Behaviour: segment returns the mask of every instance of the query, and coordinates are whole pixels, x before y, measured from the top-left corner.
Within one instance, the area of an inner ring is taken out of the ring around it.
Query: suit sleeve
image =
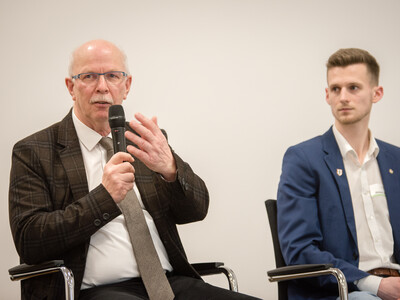
[[[173,156],[176,164],[177,172],[176,180],[172,182],[165,181],[160,174],[153,176],[153,180],[161,201],[161,207],[168,211],[175,224],[184,224],[203,220],[207,215],[209,204],[209,195],[208,190],[203,180],[196,174],[194,172],[188,163],[186,162],[170,147]],[[155,211],[159,210],[159,206],[155,206],[153,210]],[[162,130],[163,134],[167,137],[166,131]],[[148,196],[147,193],[142,193],[144,194]]]
[[[12,233],[16,248],[23,262],[31,264],[53,259],[61,259],[76,246],[86,243],[92,234],[121,213],[109,194],[102,185],[87,193],[87,185],[82,183],[82,198],[74,201],[65,171],[59,160],[55,156],[49,145],[39,146],[39,141],[18,142],[13,149],[9,194],[9,214]]]
[[[189,164],[183,161],[177,154],[173,152],[174,157],[177,165],[177,180],[171,185],[171,202],[170,209],[177,224],[182,224],[202,220],[204,219],[208,211],[209,203],[209,196],[208,191],[204,182],[199,176],[195,174]]]
[[[288,265],[320,263],[330,263],[343,271],[349,284],[349,289],[355,289],[353,282],[369,274],[359,270],[356,266],[356,260],[352,258],[354,265],[346,260],[338,258],[332,253],[341,247],[350,248],[345,236],[336,235],[346,226],[338,228],[338,233],[330,232],[332,238],[337,241],[337,248],[327,249],[324,235],[327,231],[322,229],[321,218],[334,218],[332,222],[342,222],[335,218],[335,214],[342,214],[340,210],[330,211],[322,211],[319,197],[341,197],[330,193],[323,182],[328,182],[334,187],[333,178],[322,178],[314,164],[319,164],[320,168],[324,168],[324,160],[318,161],[318,157],[297,146],[288,149],[284,156],[281,176],[278,191],[277,203],[278,207],[278,231],[283,257]],[[336,289],[337,284],[333,276],[319,276],[309,281],[320,287]],[[321,188],[326,190],[321,194]],[[345,250],[351,253],[351,248]]]
[[[175,224],[184,224],[203,220],[207,215],[209,204],[209,195],[208,190],[203,180],[196,174],[194,172],[188,163],[183,160],[170,146],[171,151],[175,161],[177,170],[177,176],[175,181],[171,182],[166,181],[158,174],[152,177],[161,203],[160,204],[150,208],[156,215],[160,208],[164,211],[168,211],[169,216]],[[142,199],[144,194],[144,196],[148,197],[148,191],[143,190],[141,191]],[[165,130],[161,129],[161,130],[164,135],[168,140],[168,136]],[[155,203],[153,201],[147,201],[150,206]],[[138,185],[139,190],[144,187]]]

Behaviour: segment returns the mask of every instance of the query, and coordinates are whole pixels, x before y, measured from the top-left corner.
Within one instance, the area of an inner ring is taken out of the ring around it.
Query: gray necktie
[[[127,194],[124,200],[119,203],[119,207],[123,213],[135,256],[142,279],[150,300],[165,300],[174,299],[174,295],[161,264],[149,231],[143,212],[136,194],[134,190],[130,190]],[[102,137],[99,143],[107,150],[107,162],[114,153],[112,140],[108,137]]]

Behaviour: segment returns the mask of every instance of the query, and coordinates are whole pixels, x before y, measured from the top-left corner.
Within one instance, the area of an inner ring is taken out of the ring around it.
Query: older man
[[[149,119],[139,113],[135,115],[137,121],[130,121],[126,134],[129,153],[119,152],[107,160],[107,137],[111,137],[108,119],[109,107],[113,104],[120,104],[126,99],[131,86],[132,78],[127,69],[125,55],[112,43],[100,39],[85,43],[74,51],[70,67],[70,76],[64,80],[74,102],[73,107],[63,120],[18,142],[13,149],[10,188],[10,223],[16,247],[22,261],[31,264],[53,259],[63,259],[75,274],[76,298],[83,299],[229,299],[250,299],[250,297],[205,284],[188,262],[175,225],[202,220],[207,214],[209,199],[205,184],[180,157],[171,150],[163,133],[158,127],[155,118]],[[143,232],[132,234],[126,213],[130,208],[125,206],[136,201],[146,228],[140,230],[148,233],[158,264],[157,268],[163,270],[160,278],[155,276],[148,281],[142,274],[148,262],[142,263],[134,242],[135,235],[141,236]],[[61,299],[63,292],[62,278],[55,274],[23,281],[22,286],[23,299]]]

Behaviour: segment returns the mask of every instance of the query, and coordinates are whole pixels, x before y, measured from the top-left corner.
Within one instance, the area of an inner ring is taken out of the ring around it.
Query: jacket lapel
[[[356,228],[352,203],[350,191],[342,157],[331,127],[322,137],[323,150],[325,151],[326,155],[324,159],[334,179],[338,189],[348,227],[351,233],[352,237],[357,245],[357,241]]]
[[[86,175],[85,168],[78,138],[72,119],[72,111],[71,109],[67,116],[61,121],[58,134],[59,153],[61,161],[67,175],[74,201],[78,200],[89,193]]]

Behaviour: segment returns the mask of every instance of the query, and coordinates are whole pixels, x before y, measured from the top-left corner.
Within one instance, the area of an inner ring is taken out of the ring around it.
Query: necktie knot
[[[99,142],[102,147],[107,151],[107,161],[111,158],[114,153],[113,146],[113,142],[111,138],[107,137],[102,137],[100,141]]]

